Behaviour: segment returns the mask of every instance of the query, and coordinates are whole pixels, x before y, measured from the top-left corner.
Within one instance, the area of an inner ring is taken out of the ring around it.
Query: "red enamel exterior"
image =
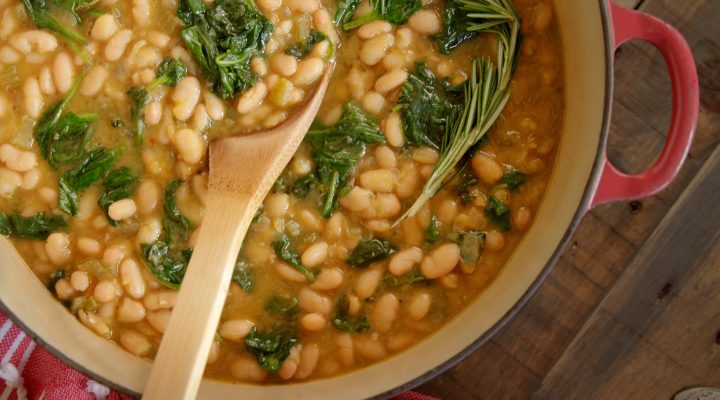
[[[690,48],[684,38],[677,30],[666,23],[652,16],[624,8],[610,2],[615,48],[631,40],[637,39],[647,41],[659,49],[668,67],[672,88],[672,117],[665,145],[659,157],[651,167],[639,174],[629,175],[618,170],[605,155],[600,180],[590,206],[592,208],[600,204],[613,201],[645,198],[658,192],[667,186],[678,173],[688,154],[696,129],[699,106],[699,89],[697,71]]]

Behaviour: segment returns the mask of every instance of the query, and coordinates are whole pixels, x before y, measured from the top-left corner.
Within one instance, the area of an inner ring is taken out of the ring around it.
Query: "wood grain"
[[[461,363],[436,379],[420,387],[421,392],[445,399],[525,399],[536,393],[543,398],[565,398],[565,394],[602,398],[602,385],[622,386],[629,390],[634,386],[618,377],[605,376],[604,383],[592,385],[593,389],[579,392],[572,381],[548,380],[559,375],[560,360],[564,360],[563,373],[582,366],[582,362],[565,355],[587,324],[604,314],[598,306],[622,281],[621,277],[639,267],[633,260],[651,243],[647,241],[668,213],[676,212],[674,206],[720,143],[720,26],[720,0],[681,1],[673,0],[616,0],[619,4],[653,14],[677,27],[686,36],[696,58],[701,84],[701,108],[697,136],[688,161],[675,181],[662,193],[640,202],[628,202],[605,205],[592,211],[583,220],[558,264],[538,292],[516,318],[489,342]],[[622,47],[616,56],[614,112],[608,151],[612,160],[627,171],[640,171],[654,160],[662,147],[670,111],[670,88],[665,67],[657,49],[642,43],[631,43]],[[632,373],[636,379],[650,381],[666,374],[678,372],[678,360],[693,341],[705,342],[707,352],[718,347],[708,341],[708,332],[699,333],[696,325],[685,325],[686,307],[704,308],[706,312],[720,314],[717,303],[714,307],[688,301],[674,305],[672,315],[657,320],[643,331],[653,343],[672,349],[659,354],[647,351],[636,333],[620,330],[596,353],[609,365]],[[676,383],[699,384],[697,368],[713,366],[717,372],[717,359],[707,355],[695,369],[682,370],[673,381],[657,382],[659,393],[679,388]],[[622,323],[628,325],[642,315],[643,309],[628,297]],[[681,286],[703,284],[705,278],[701,275],[675,284]],[[706,200],[700,203],[693,212],[701,215],[715,205]],[[606,319],[599,336],[614,333]],[[564,392],[549,391],[554,384],[571,386]],[[666,282],[648,288],[648,293],[658,294]],[[656,373],[643,375],[643,368],[657,366]],[[668,301],[680,293],[677,287],[668,294]],[[632,286],[623,286],[627,296],[634,295]],[[675,329],[661,333],[656,329],[666,325]],[[686,235],[678,240],[697,240],[697,236]],[[718,183],[720,173],[705,179]],[[719,255],[708,253],[703,256],[718,259]],[[678,229],[683,222],[675,220]],[[694,258],[700,264],[704,258]]]
[[[625,399],[667,399],[681,387],[689,384],[720,385],[720,346],[716,343],[720,319],[720,298],[717,294],[720,282],[720,209],[717,205],[720,199],[720,152],[718,148],[630,265],[599,306],[543,381],[535,397],[539,399],[575,398],[592,399],[618,398]]]

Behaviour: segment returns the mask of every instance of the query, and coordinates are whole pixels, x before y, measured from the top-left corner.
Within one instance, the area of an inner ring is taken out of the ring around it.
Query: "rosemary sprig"
[[[496,68],[488,58],[474,60],[470,78],[464,85],[464,106],[461,112],[454,111],[448,119],[438,161],[419,196],[407,212],[394,223],[394,227],[407,218],[414,216],[443,186],[455,167],[471,147],[480,141],[496,121],[507,103],[510,96],[509,85],[517,63],[517,57],[520,46],[520,21],[512,2],[508,0],[460,0],[470,19],[469,30],[484,33],[494,33],[498,41]]]

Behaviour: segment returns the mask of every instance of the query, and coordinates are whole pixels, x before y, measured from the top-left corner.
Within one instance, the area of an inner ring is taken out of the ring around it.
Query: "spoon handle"
[[[236,194],[218,193],[210,190],[206,204],[206,212],[197,242],[179,293],[178,301],[171,316],[168,327],[160,345],[143,398],[147,400],[174,399],[192,399],[196,396],[230,283],[237,256],[246,233],[259,204],[256,196],[245,196]]]

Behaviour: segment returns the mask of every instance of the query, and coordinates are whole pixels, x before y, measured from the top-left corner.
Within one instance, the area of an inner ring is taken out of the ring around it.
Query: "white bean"
[[[435,279],[443,277],[452,271],[460,260],[460,249],[458,245],[453,243],[449,243],[440,246],[424,258],[421,264],[421,273],[428,279]]]
[[[72,257],[70,238],[67,234],[58,232],[50,234],[46,240],[45,249],[50,260],[52,262],[56,265],[61,266],[69,262]]]
[[[282,5],[282,0],[258,0],[257,3],[259,7],[266,11],[273,11],[280,7],[281,3]]]
[[[242,114],[248,113],[258,107],[262,102],[265,98],[268,92],[268,87],[263,81],[259,81],[250,89],[243,93],[238,101],[237,106],[237,111]]]
[[[157,184],[152,180],[143,180],[140,184],[137,191],[136,200],[138,210],[141,214],[146,215],[153,213],[157,206],[160,196],[160,190]]]
[[[427,293],[422,292],[414,295],[410,300],[408,306],[408,311],[411,317],[416,320],[420,320],[424,318],[427,314],[430,308],[431,302],[431,296]]]
[[[125,198],[117,201],[111,204],[108,209],[108,214],[112,219],[116,221],[120,221],[128,219],[135,215],[137,208],[135,201],[129,198]]]
[[[185,128],[176,133],[173,141],[180,157],[186,162],[190,164],[196,164],[201,161],[205,153],[205,143],[203,137],[193,129]]]
[[[203,99],[205,106],[206,111],[209,117],[215,121],[223,120],[225,110],[223,101],[214,94],[208,90],[203,91]]]
[[[230,320],[223,322],[219,330],[219,335],[224,339],[236,342],[240,342],[248,335],[251,330],[255,325],[252,321],[244,319],[237,319],[235,320]]]
[[[151,21],[150,16],[150,4],[149,0],[132,0],[132,12],[134,20],[136,25],[141,27],[145,27],[149,25]]]
[[[387,141],[389,145],[398,148],[402,147],[404,144],[404,138],[403,133],[402,120],[399,112],[391,112],[386,118],[383,125],[383,132]]]
[[[146,309],[154,311],[165,309],[172,309],[175,305],[177,301],[178,295],[178,291],[168,290],[163,289],[147,293],[143,299],[143,303]]]
[[[339,201],[341,205],[351,211],[357,212],[362,211],[368,208],[372,205],[372,199],[373,195],[371,191],[357,186],[354,186],[346,196],[341,197]]]
[[[398,299],[393,293],[384,293],[377,302],[373,311],[373,326],[374,330],[381,333],[386,332],[391,328],[393,323],[397,318],[400,304]]]
[[[11,198],[13,195],[16,189],[22,185],[22,176],[18,173],[5,168],[0,168],[0,195],[7,198]]]
[[[319,345],[316,343],[308,343],[303,345],[302,350],[300,356],[300,362],[296,373],[295,378],[299,379],[303,379],[311,375],[315,369],[320,353]]]
[[[128,295],[134,298],[139,299],[143,297],[146,290],[146,286],[141,273],[139,264],[135,260],[128,258],[123,261],[120,265],[120,281]]]
[[[359,59],[365,64],[369,66],[373,66],[383,59],[388,49],[393,45],[394,39],[393,35],[389,33],[386,33],[368,40],[364,42],[359,52]]]
[[[55,86],[60,93],[64,94],[69,91],[73,84],[75,72],[71,56],[66,52],[60,52],[55,58],[53,65],[53,77]]]
[[[322,75],[325,64],[323,59],[316,57],[311,57],[301,61],[298,65],[297,70],[292,77],[292,82],[296,85],[309,85],[315,82]]]
[[[21,188],[25,190],[31,190],[36,188],[39,182],[41,174],[39,168],[33,168],[23,174]]]
[[[71,285],[74,290],[81,292],[85,291],[89,287],[90,279],[87,272],[83,271],[75,271],[71,274],[70,281]]]
[[[362,39],[370,39],[380,35],[384,33],[389,33],[392,29],[392,24],[383,20],[378,20],[366,24],[361,26],[357,31],[357,36]]]
[[[288,264],[282,261],[276,261],[273,265],[275,271],[279,277],[285,280],[292,282],[303,283],[307,281],[306,276],[301,273]]]
[[[146,123],[150,126],[154,126],[160,123],[162,116],[162,104],[158,101],[150,101],[145,108],[145,114],[144,119]]]
[[[326,242],[320,241],[310,246],[302,253],[301,260],[302,264],[306,266],[311,268],[316,267],[320,265],[324,262],[328,255],[328,246]]]
[[[109,61],[116,61],[120,59],[125,51],[126,48],[132,38],[132,30],[128,29],[124,29],[116,33],[111,37],[106,46],[104,52],[105,58]]]
[[[92,238],[86,237],[80,237],[77,242],[77,246],[80,251],[84,254],[91,256],[99,256],[102,250],[102,245],[96,240]]]
[[[396,276],[400,276],[410,272],[413,266],[421,262],[423,257],[423,253],[421,249],[417,247],[411,247],[411,248],[400,251],[392,257],[388,265],[389,272]]]
[[[56,93],[56,89],[54,81],[52,72],[49,66],[44,66],[40,71],[38,78],[39,83],[40,87],[42,93],[46,95],[53,95]]]
[[[186,76],[179,81],[172,95],[172,99],[174,103],[173,110],[173,114],[175,118],[181,121],[185,121],[190,118],[199,100],[201,92],[201,88],[199,80],[192,76]]]
[[[209,117],[205,107],[203,104],[199,104],[195,109],[193,113],[190,125],[195,131],[201,132],[208,128],[210,124],[210,117]]]
[[[397,180],[396,174],[393,170],[385,169],[379,169],[375,170],[371,170],[363,172],[358,179],[360,186],[375,193],[390,193],[394,190]]]
[[[408,74],[405,70],[400,68],[397,68],[390,71],[383,75],[376,81],[375,86],[375,90],[380,93],[385,93],[395,89],[402,85],[407,79]]]
[[[148,338],[142,334],[136,331],[132,330],[122,332],[120,336],[120,344],[129,352],[137,356],[142,356],[148,354],[152,349],[152,345]]]
[[[9,39],[9,44],[26,55],[33,53],[48,53],[53,51],[57,48],[58,44],[57,38],[52,34],[42,30],[30,30],[11,36]]]
[[[157,311],[148,311],[146,314],[146,319],[150,326],[155,330],[160,333],[164,333],[168,325],[171,314],[170,310],[159,310]]]
[[[15,10],[13,7],[9,7],[4,10],[2,15],[2,19],[0,21],[0,40],[4,41],[8,39],[18,26],[18,22],[15,14]]]
[[[362,97],[360,101],[362,108],[368,112],[374,115],[379,115],[383,109],[386,105],[386,101],[384,96],[374,91],[367,91]]]
[[[19,149],[13,145],[7,143],[0,146],[0,160],[4,162],[9,169],[18,172],[25,172],[34,168],[37,164],[37,156],[31,151],[24,151]]]
[[[146,311],[142,303],[132,299],[128,298],[123,298],[120,302],[117,312],[117,317],[118,321],[126,323],[133,323],[142,321],[145,317]]]
[[[230,364],[229,369],[230,374],[236,379],[243,381],[261,382],[267,375],[267,371],[259,365],[254,358],[240,357]]]
[[[409,18],[408,25],[411,29],[420,34],[425,35],[432,35],[440,33],[442,26],[439,16],[434,10],[428,9],[422,9]]]
[[[15,64],[21,60],[21,54],[9,46],[3,46],[0,49],[0,62],[6,64]]]
[[[93,296],[98,302],[105,303],[112,301],[117,297],[117,291],[115,285],[111,281],[103,280],[98,283],[95,287],[93,292]]]
[[[317,290],[330,291],[334,290],[341,286],[343,282],[343,273],[341,269],[337,268],[322,268],[316,277],[316,280],[312,283],[310,287]]]
[[[300,323],[302,327],[308,331],[313,332],[317,332],[323,330],[327,325],[327,320],[322,314],[316,313],[312,313],[304,315],[300,319]]]
[[[25,110],[28,116],[32,118],[38,118],[42,113],[44,102],[39,83],[35,77],[30,77],[25,80],[23,87],[24,103]]]
[[[299,12],[305,14],[310,14],[319,9],[321,4],[316,0],[289,0],[288,5],[291,10]]]
[[[110,14],[104,14],[98,17],[93,26],[90,36],[95,40],[103,42],[109,40],[120,28],[117,22],[114,17]]]
[[[282,53],[275,53],[270,59],[270,65],[272,69],[282,76],[289,77],[293,75],[296,71],[298,66],[297,60],[293,56]]]
[[[332,301],[327,297],[319,294],[313,290],[308,288],[302,288],[298,295],[298,303],[301,310],[307,313],[318,313],[324,315],[329,315],[333,307]]]
[[[360,274],[356,281],[354,289],[356,294],[363,300],[368,298],[372,296],[377,288],[379,284],[382,277],[382,271],[378,269],[371,269],[367,270]]]

